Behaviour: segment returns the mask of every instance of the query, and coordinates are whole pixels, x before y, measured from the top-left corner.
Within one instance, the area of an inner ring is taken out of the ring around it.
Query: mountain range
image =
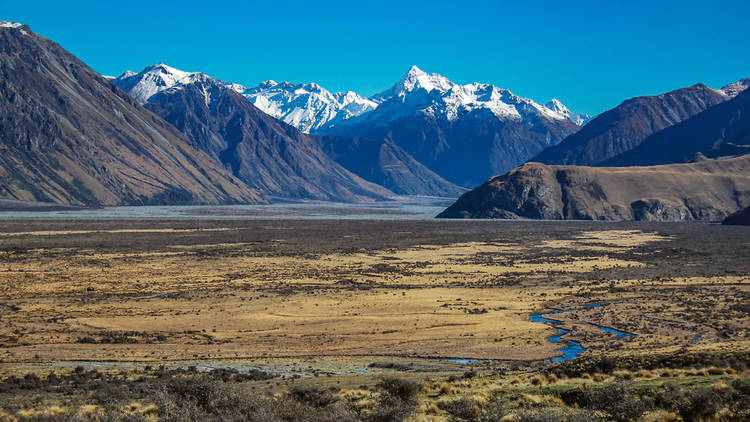
[[[210,155],[248,185],[268,196],[303,199],[356,202],[395,198],[396,194],[378,185],[366,181],[343,168],[321,150],[317,140],[262,112],[229,85],[200,73],[182,72],[161,63],[147,68],[137,74],[127,73],[112,81],[140,101],[145,100],[144,106],[168,121],[193,141],[194,146]]]
[[[413,66],[405,77],[389,89],[370,98],[380,104],[374,110],[348,119],[323,129],[323,133],[388,139],[409,153],[417,160],[447,180],[461,186],[476,186],[492,175],[510,170],[548,147],[556,144],[567,136],[579,130],[579,126],[570,118],[579,119],[558,102],[554,102],[555,107],[549,108],[492,85],[475,83],[464,85],[458,85],[439,75],[426,73]]]
[[[624,102],[619,108],[636,111],[628,114],[627,121],[611,119],[611,115],[624,116],[623,110],[616,109],[605,113],[590,122],[579,134],[594,124],[595,130],[605,126],[596,121],[613,122],[599,139],[614,140],[613,134],[641,136],[644,132],[622,130],[623,126],[643,128],[653,121],[653,116],[665,116],[675,103],[696,105],[695,98],[724,100],[651,135],[627,150],[601,163],[599,167],[568,165],[552,165],[530,162],[506,174],[498,176],[463,196],[439,216],[447,218],[518,218],[686,221],[701,220],[717,221],[750,204],[750,90],[737,89],[737,83],[730,88],[714,92],[703,86],[696,85],[669,97],[669,101],[647,97]],[[647,103],[641,107],[631,107],[638,103]]]
[[[662,94],[632,98],[593,118],[572,112],[555,98],[543,105],[487,83],[456,84],[445,77],[413,67],[391,88],[367,98],[352,92],[332,93],[313,83],[264,82],[252,89],[198,72],[184,72],[161,63],[115,77],[102,77],[58,45],[32,32],[27,25],[0,21],[0,199],[45,202],[81,206],[164,204],[216,204],[261,203],[271,200],[311,200],[365,202],[400,199],[400,195],[455,197],[464,193],[441,217],[463,217],[585,219],[716,220],[748,204],[747,170],[750,157],[750,78],[716,89],[699,84]]]
[[[150,109],[171,123],[193,140],[194,146],[208,153],[247,184],[268,196],[284,198],[355,202],[392,199],[398,194],[455,197],[464,190],[446,181],[419,163],[395,145],[389,144],[376,155],[360,156],[364,161],[350,159],[355,151],[340,146],[364,145],[366,141],[349,138],[323,137],[307,134],[257,109],[243,93],[247,91],[243,87],[218,80],[198,72],[184,72],[162,64],[146,67],[139,73],[127,72],[112,81]]]
[[[429,74],[413,66],[402,79],[387,90],[367,98],[350,91],[331,93],[315,83],[294,84],[286,82],[267,81],[249,89],[234,83],[220,82],[243,96],[265,113],[309,134],[387,140],[391,148],[398,147],[409,157],[405,161],[418,163],[446,181],[438,184],[454,185],[447,190],[455,192],[458,186],[471,187],[495,174],[517,166],[546,147],[557,143],[567,135],[576,132],[588,116],[573,113],[555,98],[544,105],[513,95],[510,91],[487,84],[457,85],[439,74]],[[199,72],[185,72],[158,63],[139,73],[127,71],[112,81],[144,105],[158,92],[191,84],[207,77]],[[445,190],[419,189],[416,179],[409,188],[390,180],[395,191],[433,195]]]

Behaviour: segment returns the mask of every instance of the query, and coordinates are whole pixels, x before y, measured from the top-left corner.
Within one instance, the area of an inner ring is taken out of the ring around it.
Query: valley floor
[[[112,374],[181,373],[221,368],[236,377],[254,369],[273,375],[276,381],[245,379],[255,387],[277,393],[293,380],[350,389],[375,385],[383,374],[398,374],[421,382],[471,371],[495,376],[484,385],[502,384],[520,376],[522,384],[558,368],[563,343],[576,342],[582,348],[580,358],[562,363],[568,368],[605,356],[631,365],[619,365],[633,371],[698,355],[698,366],[741,361],[750,348],[750,228],[700,224],[499,221],[236,219],[4,219],[0,226],[0,378],[55,374],[62,376],[94,370]],[[574,310],[546,315],[558,324],[531,321],[530,314]],[[605,372],[598,366],[568,371],[560,376]],[[563,334],[556,344],[549,337]]]

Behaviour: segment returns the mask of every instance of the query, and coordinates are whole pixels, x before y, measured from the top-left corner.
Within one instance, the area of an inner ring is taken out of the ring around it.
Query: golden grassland
[[[529,313],[545,309],[579,307],[585,303],[629,299],[608,305],[560,315],[565,328],[574,330],[569,338],[584,340],[590,350],[613,348],[637,349],[686,345],[699,333],[704,343],[721,337],[723,328],[731,329],[734,342],[747,340],[747,318],[714,318],[709,323],[699,320],[712,300],[731,297],[736,292],[748,294],[750,278],[744,275],[673,278],[661,281],[623,278],[585,280],[585,276],[654,266],[642,260],[643,249],[655,244],[668,246],[673,236],[649,230],[613,228],[578,230],[563,238],[504,239],[501,235],[492,240],[413,244],[401,247],[369,248],[367,236],[360,233],[346,234],[360,247],[331,253],[315,253],[315,244],[295,253],[276,252],[295,231],[286,230],[276,239],[268,239],[260,252],[250,231],[242,241],[226,242],[222,235],[239,229],[219,226],[198,228],[162,227],[16,231],[0,232],[7,245],[22,246],[27,238],[43,238],[50,246],[6,251],[0,262],[0,293],[4,310],[0,328],[0,358],[5,362],[59,361],[63,360],[120,361],[356,356],[440,357],[517,360],[542,360],[557,356],[556,347],[545,339],[556,332],[547,325],[529,322]],[[141,235],[145,245],[158,236],[162,246],[114,250],[90,244],[58,247],[54,239],[79,236],[108,238]],[[591,324],[607,325],[637,335],[628,342],[617,341]],[[677,288],[697,288],[693,295],[674,297]],[[181,244],[181,236],[193,232],[204,237]],[[684,315],[686,306],[702,314]]]
[[[750,230],[698,224],[499,222],[427,222],[275,220],[72,221],[11,220],[0,223],[0,377],[57,376],[118,379],[109,383],[136,383],[139,378],[159,380],[162,372],[197,368],[256,368],[277,374],[274,378],[240,381],[237,388],[274,395],[285,394],[295,384],[335,389],[338,398],[366,409],[376,404],[379,393],[372,388],[383,374],[394,373],[420,383],[417,408],[411,420],[448,421],[450,402],[467,399],[478,409],[500,396],[512,397],[513,405],[556,406],[564,389],[627,380],[637,388],[663,385],[666,379],[681,385],[712,385],[744,376],[742,369],[723,365],[739,354],[750,355]],[[52,391],[10,389],[15,410],[0,414],[0,420],[32,420],[72,410],[94,414],[102,410],[84,391],[79,402],[71,402],[65,382]],[[595,365],[561,372],[548,359],[559,356],[559,346],[547,341],[557,328],[530,321],[529,314],[557,309],[578,309],[553,316],[569,332],[563,339],[579,341],[586,349],[582,359],[604,356],[631,364],[626,369],[605,372]],[[148,394],[130,387],[134,400],[117,404],[153,419],[158,411]],[[632,364],[664,355],[673,356],[663,362],[688,359],[680,368]],[[613,327],[634,336],[620,339],[596,326]],[[723,356],[716,362],[704,357],[694,366],[686,355]],[[475,362],[455,362],[448,358],[479,359]]]

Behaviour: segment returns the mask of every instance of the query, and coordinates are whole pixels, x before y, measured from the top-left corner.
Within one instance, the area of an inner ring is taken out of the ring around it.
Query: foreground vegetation
[[[750,371],[732,367],[684,368],[664,368],[634,371],[617,369],[617,363],[601,369],[607,371],[570,377],[556,374],[576,373],[582,365],[604,365],[596,359],[588,363],[575,363],[538,371],[520,371],[503,374],[472,370],[445,378],[421,378],[412,374],[379,377],[373,385],[350,388],[326,386],[313,378],[295,383],[274,383],[274,375],[256,371],[246,372],[219,370],[203,373],[193,369],[174,371],[157,368],[137,373],[104,373],[77,368],[68,374],[42,377],[30,374],[22,378],[7,377],[0,382],[0,396],[4,399],[0,409],[0,421],[103,421],[337,421],[484,421],[488,422],[619,421],[665,422],[670,421],[745,421],[750,419]],[[744,367],[741,358],[734,363]]]

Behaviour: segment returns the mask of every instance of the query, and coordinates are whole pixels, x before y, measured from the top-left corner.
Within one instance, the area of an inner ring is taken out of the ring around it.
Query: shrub
[[[468,398],[464,397],[459,399],[447,401],[442,401],[438,402],[438,407],[448,413],[451,421],[474,421],[478,420],[480,414],[477,402]]]
[[[414,401],[420,387],[418,383],[413,381],[394,377],[383,377],[376,386],[386,394],[404,402]]]

